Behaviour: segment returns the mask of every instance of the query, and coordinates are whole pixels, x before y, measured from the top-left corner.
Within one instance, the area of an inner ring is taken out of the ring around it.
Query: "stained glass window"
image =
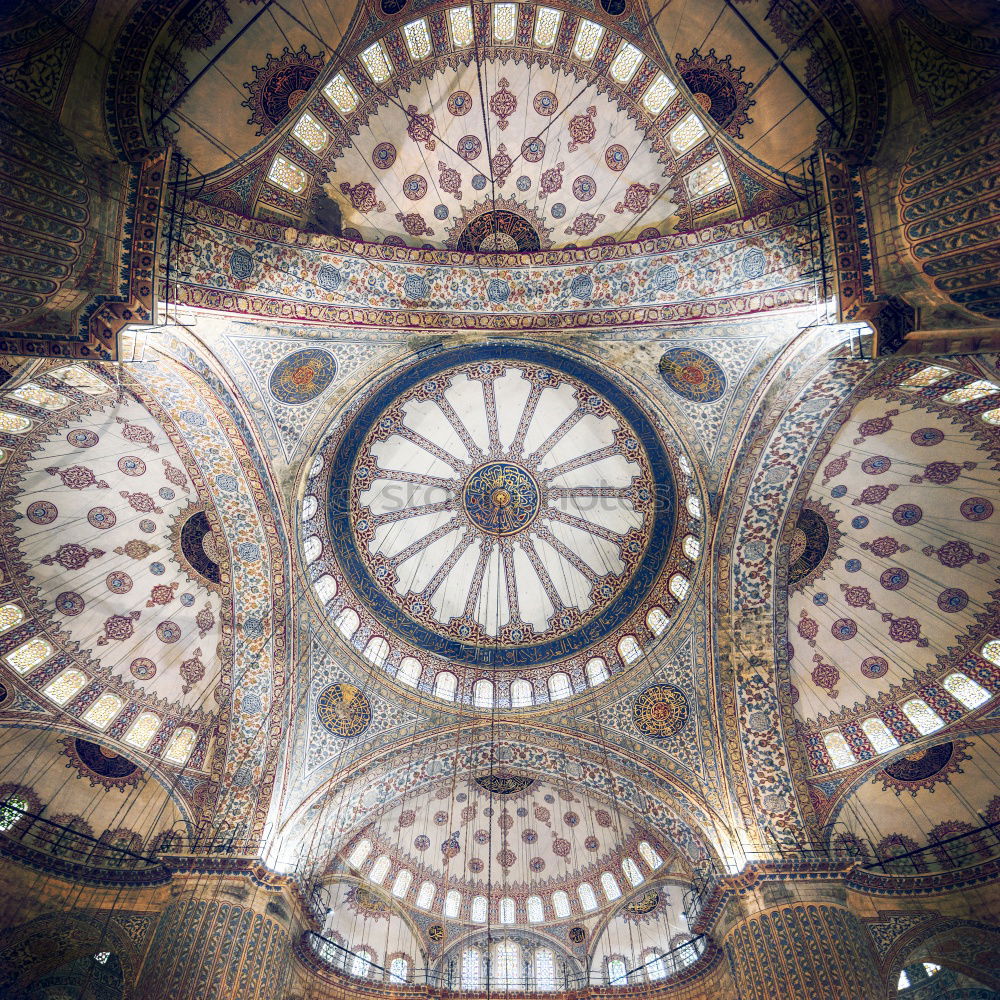
[[[6,656],[6,660],[13,669],[20,674],[25,674],[50,658],[54,653],[54,647],[44,638],[35,637],[22,644]]]
[[[642,102],[647,111],[654,116],[659,114],[670,101],[676,93],[676,86],[661,72],[644,94]]]
[[[346,638],[351,638],[357,631],[360,626],[360,619],[357,613],[351,608],[343,608],[338,614],[334,621],[334,625],[341,633]]]
[[[294,194],[301,194],[306,188],[308,184],[308,176],[304,170],[290,161],[279,153],[273,160],[267,176],[268,181]]]
[[[7,457],[7,453],[5,449],[0,448],[0,463],[5,462]]]
[[[453,47],[458,48],[465,48],[473,43],[473,23],[470,5],[448,8],[448,18]]]
[[[696,560],[700,555],[701,547],[700,540],[693,535],[689,535],[684,538],[683,545],[683,552],[690,560]]]
[[[834,731],[824,734],[823,738],[826,748],[835,768],[838,769],[851,766],[857,763],[857,758],[847,743],[843,734],[838,731]]]
[[[311,535],[306,538],[304,545],[304,553],[307,566],[316,561],[322,553],[322,543],[318,536]]]
[[[414,63],[420,61],[432,54],[432,43],[426,19],[422,18],[404,25],[403,32],[409,54]]]
[[[963,673],[955,672],[948,675],[943,682],[945,689],[968,709],[974,709],[986,703],[992,696],[987,690]]]
[[[363,652],[364,657],[370,661],[375,667],[383,667],[390,651],[389,643],[383,637],[373,637],[367,644]]]
[[[509,924],[516,922],[516,908],[514,899],[510,897],[504,897],[499,900],[499,906],[498,911],[500,923]]]
[[[556,917],[563,918],[569,917],[571,913],[569,898],[566,892],[559,890],[552,894],[552,904]]]
[[[690,591],[690,581],[686,576],[680,573],[676,573],[671,576],[668,585],[670,593],[679,601],[684,599]]]
[[[662,634],[669,625],[669,619],[662,607],[656,606],[649,610],[646,617],[646,623],[652,633],[657,636]]]
[[[935,711],[924,701],[918,698],[912,698],[901,705],[903,712],[921,734],[929,734],[943,727],[945,723]]]
[[[625,961],[620,958],[612,958],[608,960],[607,968],[609,984],[613,986],[622,986],[627,985],[627,971]]]
[[[917,389],[931,386],[952,374],[952,369],[939,366],[932,365],[924,367],[901,382],[899,387]]]
[[[645,965],[646,973],[650,981],[658,981],[666,978],[667,972],[666,963],[662,955],[653,952],[649,957],[645,958]]]
[[[635,636],[631,635],[626,635],[618,642],[618,651],[623,660],[627,665],[636,662],[642,655],[642,650]]]
[[[547,7],[538,7],[536,15],[534,34],[534,44],[541,48],[549,48],[555,43],[561,21],[562,11]]]
[[[663,862],[661,857],[651,845],[645,841],[641,841],[638,848],[640,855],[651,869],[655,870],[662,866]]]
[[[591,686],[596,686],[608,680],[610,676],[605,660],[601,657],[594,657],[587,662],[585,670],[588,682]]]
[[[30,429],[32,425],[32,421],[21,415],[4,411],[0,413],[0,431],[15,434],[20,434]]]
[[[337,584],[335,579],[327,574],[325,574],[315,581],[316,590],[321,602],[325,604],[332,600],[337,595]]]
[[[355,846],[348,859],[348,863],[351,867],[360,868],[370,854],[372,849],[372,842],[368,839],[361,839]]]
[[[566,673],[558,672],[551,675],[548,680],[549,695],[551,700],[559,700],[569,697],[572,693],[572,689],[570,679]]]
[[[475,923],[485,923],[487,920],[487,897],[480,895],[473,898],[471,903],[470,914],[470,919]]]
[[[124,701],[118,696],[110,692],[105,692],[87,709],[82,719],[90,725],[102,730],[106,728],[124,705]]]
[[[182,765],[186,763],[194,747],[196,738],[196,731],[190,727],[180,727],[173,733],[164,752],[164,759],[175,764]]]
[[[369,875],[370,881],[376,885],[381,885],[387,876],[392,863],[387,855],[381,855],[375,862]]]
[[[901,970],[897,982],[897,990],[901,991],[910,987],[911,983],[908,975],[905,970]]]
[[[446,895],[444,910],[444,916],[454,919],[458,917],[461,907],[461,895],[459,891],[454,889],[448,891]]]
[[[555,958],[551,948],[540,948],[535,951],[534,962],[535,988],[541,991],[551,991],[556,989],[559,985],[556,978]]]
[[[878,753],[886,753],[896,748],[900,745],[898,740],[891,732],[881,718],[873,717],[864,720],[861,724],[861,728],[867,738]]]
[[[635,860],[630,857],[625,857],[622,862],[622,868],[625,875],[629,882],[634,886],[638,886],[643,882],[644,878]]]
[[[10,830],[21,820],[23,813],[28,810],[29,804],[22,796],[12,795],[6,798],[0,806],[0,832],[6,832]]]
[[[534,895],[528,897],[526,901],[526,910],[527,918],[530,923],[541,923],[545,920],[543,902],[539,896]]]
[[[957,404],[974,401],[999,392],[1000,388],[988,380],[976,380],[965,386],[951,390],[940,397],[940,401],[947,404]]]
[[[25,615],[22,609],[18,605],[11,603],[0,606],[0,634],[6,632],[22,623],[25,619]]]
[[[623,85],[629,82],[634,75],[643,57],[640,51],[630,43],[623,41],[610,67],[611,76],[616,82]]]
[[[302,517],[305,522],[313,518],[318,508],[318,502],[315,495],[309,494],[304,499],[302,505]]]
[[[686,499],[686,506],[690,515],[695,518],[701,518],[701,507],[700,498],[694,495],[689,495]]]
[[[473,689],[473,703],[475,707],[485,709],[492,709],[494,698],[494,688],[492,682],[488,680],[480,680],[475,682]]]
[[[381,42],[377,41],[362,52],[360,58],[362,63],[369,75],[376,84],[381,84],[388,80],[392,73],[390,62]]]
[[[530,682],[522,678],[518,678],[513,681],[510,688],[511,703],[513,707],[526,707],[533,704],[533,690]]]
[[[501,989],[506,989],[516,986],[520,979],[520,949],[517,943],[507,940],[498,942],[494,947],[492,967],[490,971],[490,977],[494,985]]]
[[[449,672],[440,672],[435,676],[434,693],[437,697],[450,701],[454,701],[457,685],[457,677]]]
[[[588,62],[594,57],[603,38],[605,30],[603,26],[586,19],[581,19],[577,31],[573,48],[573,55],[582,62]]]
[[[587,882],[583,882],[578,886],[577,891],[581,906],[586,911],[591,911],[597,909],[597,900],[592,886]]]
[[[358,105],[358,96],[343,74],[338,74],[323,88],[323,93],[335,108],[343,114],[350,114]]]
[[[145,750],[162,723],[160,717],[153,712],[145,711],[140,713],[124,736],[124,742],[140,750]]]
[[[390,982],[399,983],[407,983],[409,976],[409,963],[407,959],[403,957],[396,957],[391,960],[389,968],[389,976]]]
[[[412,880],[412,873],[406,869],[401,869],[397,874],[391,889],[392,895],[398,898],[405,898],[409,890]]]
[[[621,895],[621,890],[619,885],[613,874],[609,872],[604,872],[601,876],[601,886],[606,897],[609,902],[618,899]]]
[[[991,425],[1000,426],[1000,408],[995,408],[981,414],[981,419]]]
[[[1000,640],[992,639],[982,645],[980,653],[982,657],[995,665],[1000,666]]]
[[[368,955],[358,950],[352,957],[352,961],[350,974],[358,978],[367,978],[371,967],[372,960]]]
[[[321,153],[329,141],[329,133],[310,112],[305,111],[300,117],[293,129],[292,133],[295,138],[314,153]]]
[[[723,186],[730,181],[724,164],[721,157],[715,156],[705,162],[686,175],[686,181],[690,196],[696,198],[703,196]]]
[[[432,908],[436,892],[436,885],[431,881],[427,880],[422,883],[417,896],[415,905],[419,908],[426,909]]]
[[[462,952],[461,971],[461,985],[464,990],[474,990],[482,987],[482,966],[480,949],[473,947],[468,947]]]
[[[60,705],[64,704],[84,687],[87,681],[86,676],[79,670],[71,668],[62,672],[47,685],[42,692],[46,697]]]
[[[685,476],[692,479],[693,471],[690,462],[686,456],[682,454],[678,458],[678,463]]]
[[[400,663],[397,675],[397,680],[408,686],[416,686],[419,681],[422,671],[422,666],[419,660],[413,657],[404,657]]]
[[[95,395],[105,392],[108,387],[104,381],[80,365],[70,365],[49,374],[68,385],[78,389],[86,394]]]
[[[10,395],[24,402],[32,404],[48,410],[60,410],[69,404],[70,400],[62,394],[38,385],[32,382],[27,382],[11,391]]]
[[[669,133],[670,144],[677,154],[683,154],[705,138],[707,134],[701,121],[694,112],[689,112]]]
[[[493,8],[493,25],[494,37],[497,42],[505,43],[514,42],[516,31],[516,3],[494,3]]]

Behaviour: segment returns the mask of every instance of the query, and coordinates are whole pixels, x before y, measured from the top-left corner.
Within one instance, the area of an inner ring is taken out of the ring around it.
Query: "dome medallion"
[[[438,352],[394,373],[361,401],[339,440],[328,445],[323,466],[329,475],[325,551],[334,553],[328,568],[347,586],[338,593],[403,655],[434,654],[456,665],[524,668],[574,657],[612,637],[636,613],[664,575],[674,553],[676,506],[674,474],[668,452],[647,415],[618,379],[575,356],[534,345],[506,343]]]

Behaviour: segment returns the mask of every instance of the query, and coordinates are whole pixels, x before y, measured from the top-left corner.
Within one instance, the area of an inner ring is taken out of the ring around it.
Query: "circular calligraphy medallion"
[[[659,373],[669,388],[682,397],[694,402],[704,403],[713,402],[722,397],[726,390],[727,382],[723,369],[711,356],[704,352],[693,348],[674,348],[665,352],[659,361]]]
[[[524,529],[532,520],[538,511],[539,503],[538,487],[528,472],[514,464],[506,462],[493,462],[479,468],[468,478],[463,491],[463,507],[472,523],[486,533],[497,537],[514,534]]]
[[[280,402],[295,405],[312,401],[330,386],[336,374],[336,360],[328,351],[316,348],[309,348],[292,353],[280,361],[273,370],[269,382],[270,393]]]
[[[365,695],[355,686],[347,683],[335,683],[325,688],[320,695],[317,704],[317,714],[322,725],[331,733],[342,738],[356,737],[365,731],[371,723],[372,715],[370,703]]]
[[[679,732],[687,721],[689,710],[687,698],[679,688],[669,684],[654,684],[640,693],[633,708],[633,721],[636,727],[642,734],[654,739],[663,739]]]

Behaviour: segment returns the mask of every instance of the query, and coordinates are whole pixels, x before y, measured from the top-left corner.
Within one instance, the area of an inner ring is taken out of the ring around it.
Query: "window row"
[[[58,411],[69,405],[72,401],[68,396],[34,382],[28,381],[7,392],[6,396],[48,411]],[[46,374],[51,377],[87,394],[92,395],[106,391],[107,387],[103,381],[83,367],[76,365],[71,365]],[[8,411],[0,411],[0,431],[17,435],[25,433],[35,425],[35,421],[21,414]]]
[[[1000,385],[986,379],[976,379],[951,389],[936,398],[938,402],[950,405],[961,405],[1000,396]],[[936,386],[945,379],[966,374],[953,369],[936,365],[930,365],[924,367],[901,382],[900,388],[911,390],[924,390]],[[977,414],[983,421],[994,426],[1000,426],[1000,405]],[[1000,402],[1000,397],[995,401]]]
[[[488,953],[486,947],[470,946],[462,950],[459,976],[461,989],[466,991],[481,990],[489,987],[502,991],[510,990],[553,991],[561,986],[557,976],[555,953],[549,948],[523,949],[516,941],[502,940],[494,943]]]

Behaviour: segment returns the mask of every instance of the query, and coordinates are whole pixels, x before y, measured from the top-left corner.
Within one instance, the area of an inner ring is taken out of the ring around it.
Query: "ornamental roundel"
[[[581,944],[586,938],[586,932],[584,928],[580,926],[574,926],[568,930],[568,939],[575,944]]]
[[[520,793],[534,785],[535,779],[526,776],[502,773],[498,773],[480,776],[475,778],[476,784],[485,791],[492,795],[505,796]]]
[[[686,723],[689,713],[688,701],[684,693],[678,688],[669,684],[656,684],[648,687],[639,694],[633,709],[633,722],[640,733],[654,739],[663,739],[673,735],[680,731]]]
[[[710,355],[697,349],[684,347],[667,350],[659,361],[659,372],[666,385],[673,391],[682,397],[693,402],[706,403],[713,402],[721,398],[726,391],[727,381],[723,369]]]
[[[529,473],[518,465],[507,462],[490,462],[474,471],[465,484],[463,492],[464,508],[471,521],[486,533],[498,537],[516,534],[529,525],[539,510],[539,488]]]
[[[632,915],[637,916],[647,914],[654,910],[659,902],[659,893],[655,890],[649,890],[626,904],[623,908],[623,912]]]
[[[291,405],[299,405],[313,400],[329,387],[336,374],[336,360],[330,352],[317,348],[308,348],[294,352],[281,360],[272,371],[269,381],[269,388],[273,397],[280,402]]]
[[[353,738],[363,733],[370,725],[372,718],[370,702],[358,688],[348,683],[337,683],[327,686],[321,693],[317,702],[317,714],[322,725],[331,733],[342,738]]]
[[[838,551],[842,535],[835,515],[827,506],[814,501],[807,501],[800,513],[789,543],[789,571],[788,582],[789,588],[800,589],[823,575]]]
[[[460,117],[468,114],[472,107],[472,99],[470,93],[463,91],[456,91],[450,95],[447,101],[447,107],[449,111],[453,116]]]
[[[445,929],[443,925],[439,924],[433,924],[428,927],[428,938],[434,942],[442,942],[445,938]]]

